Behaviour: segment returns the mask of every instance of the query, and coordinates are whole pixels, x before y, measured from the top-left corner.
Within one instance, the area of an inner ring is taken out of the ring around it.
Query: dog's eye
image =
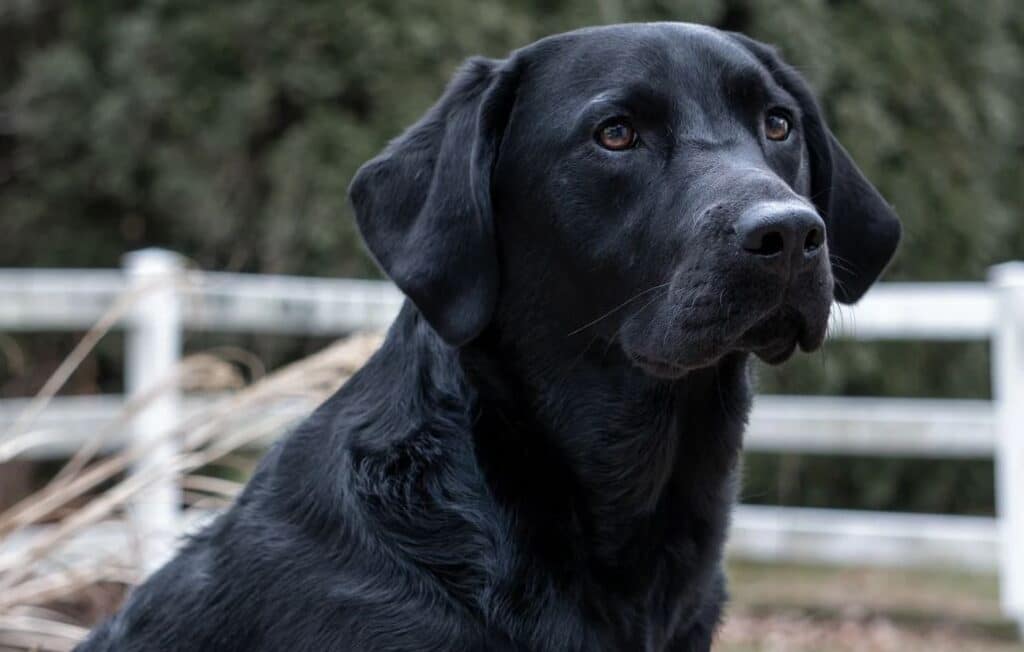
[[[765,118],[765,135],[769,140],[778,141],[783,141],[787,139],[790,134],[791,128],[789,118],[785,115],[778,111],[768,112]]]
[[[635,146],[637,142],[637,133],[633,126],[626,120],[622,118],[615,118],[604,123],[599,127],[595,135],[597,142],[606,149],[614,151],[619,151],[629,149]]]

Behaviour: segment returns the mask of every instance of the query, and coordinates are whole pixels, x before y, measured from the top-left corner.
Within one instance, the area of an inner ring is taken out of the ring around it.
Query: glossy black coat
[[[237,503],[133,594],[121,612],[97,629],[80,650],[366,650],[707,651],[726,598],[720,559],[734,497],[742,433],[751,400],[746,363],[751,352],[774,363],[821,344],[831,300],[855,301],[873,282],[895,250],[900,228],[892,212],[832,137],[803,81],[768,48],[743,37],[687,24],[600,27],[544,39],[500,61],[473,59],[459,72],[435,108],[359,172],[350,189],[360,228],[380,266],[410,298],[377,354],[355,377],[267,455]],[[776,206],[817,214],[827,227],[827,246],[808,248],[803,266],[767,265],[739,242],[737,219]],[[609,119],[626,120],[640,135],[636,148],[613,152],[602,148],[593,135]],[[784,142],[765,139],[763,125],[767,111],[783,111],[794,127]]]

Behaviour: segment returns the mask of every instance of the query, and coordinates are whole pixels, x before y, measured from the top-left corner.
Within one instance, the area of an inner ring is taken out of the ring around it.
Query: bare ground
[[[999,611],[997,582],[994,577],[957,573],[943,570],[917,571],[866,569],[841,569],[732,563],[730,570],[733,599],[715,649],[721,652],[1024,652],[1014,624],[1003,619]]]

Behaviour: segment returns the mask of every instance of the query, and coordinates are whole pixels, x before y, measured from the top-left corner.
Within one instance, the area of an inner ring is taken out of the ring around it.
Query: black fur
[[[267,455],[237,504],[131,595],[123,610],[96,630],[80,650],[102,650],[587,650],[707,651],[726,597],[721,562],[750,393],[746,366],[751,352],[775,363],[821,344],[833,291],[833,273],[826,253],[808,252],[806,266],[779,276],[737,244],[736,225],[745,211],[783,204],[823,214],[842,300],[856,300],[876,278],[894,251],[900,233],[896,218],[830,135],[805,84],[766,47],[736,35],[679,23],[593,28],[541,40],[501,61],[470,60],[423,119],[360,170],[350,189],[360,228],[374,257],[409,298],[378,353],[355,377]],[[615,152],[600,148],[592,135],[608,118],[628,118],[641,136],[637,148]],[[764,111],[779,105],[794,117],[795,130],[786,142],[766,141],[760,127]]]

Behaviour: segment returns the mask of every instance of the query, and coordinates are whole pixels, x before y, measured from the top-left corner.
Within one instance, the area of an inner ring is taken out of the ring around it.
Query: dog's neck
[[[563,540],[567,529],[576,530],[594,557],[607,563],[629,564],[631,555],[650,555],[654,551],[633,549],[631,542],[670,538],[681,529],[707,528],[709,536],[720,536],[717,524],[679,522],[685,518],[709,518],[725,512],[720,502],[733,500],[733,478],[749,402],[746,354],[736,353],[673,382],[652,378],[630,364],[615,344],[574,341],[556,328],[545,331],[537,319],[530,328],[501,328],[499,323],[459,355],[460,364],[477,396],[476,450],[493,486],[514,508],[531,511],[530,522],[548,522]]]
[[[513,339],[496,327],[460,350],[447,345],[407,303],[378,354],[340,391],[335,422],[344,424],[355,492],[375,486],[374,504],[388,507],[364,511],[391,540],[428,541],[420,552],[411,543],[402,550],[427,567],[436,567],[453,593],[470,595],[484,585],[509,582],[507,598],[531,596],[555,576],[561,586],[592,582],[636,608],[653,590],[669,595],[679,565],[714,573],[726,529],[743,424],[749,402],[745,356],[737,354],[671,383],[653,379],[615,358],[614,346],[578,350],[553,335],[541,338],[534,319],[529,341]],[[497,563],[488,541],[509,541],[512,558],[501,557],[519,570]],[[373,401],[349,401],[352,395],[376,397]],[[370,480],[384,474],[390,481],[382,485]],[[490,505],[485,510],[467,509],[466,504]],[[454,566],[466,572],[451,576]]]

